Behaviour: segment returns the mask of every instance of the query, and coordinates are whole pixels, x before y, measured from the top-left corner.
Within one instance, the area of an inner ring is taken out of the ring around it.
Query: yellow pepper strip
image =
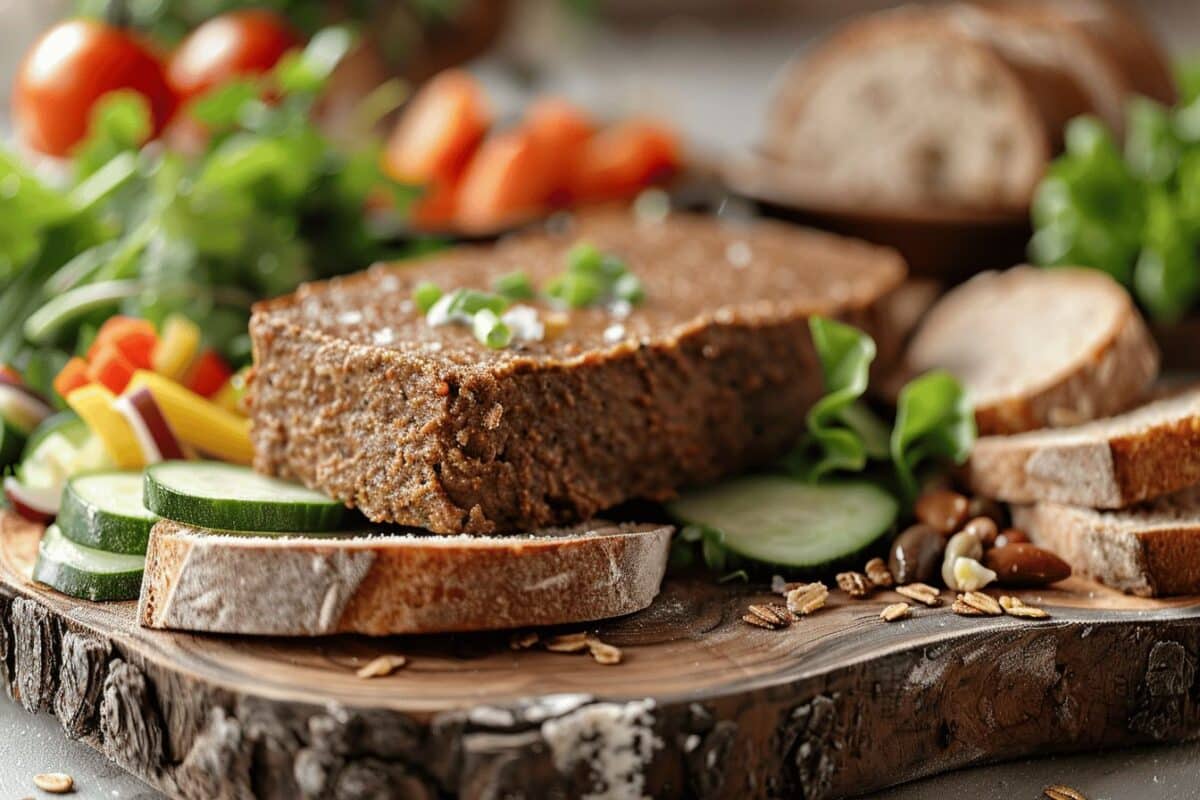
[[[243,417],[248,415],[246,401],[246,386],[249,367],[245,367],[232,376],[211,399],[216,404],[228,411]]]
[[[250,421],[229,412],[212,402],[159,374],[143,370],[135,373],[127,389],[127,393],[143,389],[149,390],[175,434],[184,442],[213,457],[229,462],[248,465],[254,459],[250,436]]]
[[[144,454],[132,429],[127,421],[113,406],[115,397],[109,390],[101,385],[93,383],[70,392],[66,398],[67,403],[86,423],[92,432],[97,436],[115,465],[122,469],[136,469],[144,466]]]
[[[195,358],[201,342],[201,330],[193,321],[179,314],[172,314],[165,321],[157,344],[152,355],[152,365],[155,372],[176,381],[183,381]]]

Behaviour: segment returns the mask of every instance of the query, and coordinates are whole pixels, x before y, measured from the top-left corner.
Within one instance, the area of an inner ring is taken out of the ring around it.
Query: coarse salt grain
[[[395,339],[395,332],[390,328],[386,327],[378,330],[373,333],[372,338],[374,344],[381,346],[391,344]]]
[[[738,240],[728,244],[725,253],[726,260],[736,269],[742,269],[748,266],[752,259],[752,252],[750,246],[744,241]]]
[[[604,342],[610,344],[614,344],[620,341],[624,338],[626,331],[624,325],[618,323],[610,326],[605,329],[602,334]]]
[[[344,325],[355,325],[361,322],[363,318],[362,313],[356,310],[350,310],[352,311],[341,312],[336,318],[338,323]]]

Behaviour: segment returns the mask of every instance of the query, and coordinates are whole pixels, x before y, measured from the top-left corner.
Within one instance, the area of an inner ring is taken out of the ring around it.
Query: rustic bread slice
[[[994,49],[930,12],[906,8],[862,18],[843,29],[785,71],[770,109],[763,154],[783,168],[802,174],[812,194],[824,194],[870,208],[920,207],[1025,208],[1050,156],[1050,133],[1039,108],[1064,103],[1035,97],[1045,83],[1030,83]]]
[[[1034,542],[1054,551],[1070,563],[1075,572],[1135,595],[1156,596],[1200,593],[1200,488],[1194,487],[1144,506],[1121,511],[1101,511],[1054,503],[1041,503],[1013,508],[1014,524],[1028,532]]]
[[[147,627],[221,633],[312,636],[351,632],[372,635],[472,631],[583,622],[635,612],[649,605],[658,592],[667,561],[671,530],[670,526],[616,524],[601,521],[525,536],[493,537],[406,535],[299,537],[292,535],[230,535],[163,521],[152,530],[137,618]]]
[[[1159,368],[1158,352],[1144,322],[1125,290],[1109,277],[1095,270],[1064,268],[1048,270],[1020,267],[1002,272],[982,273],[949,293],[930,312],[911,342],[907,356],[909,368],[918,372],[945,367],[962,381],[974,406],[980,435],[1018,433],[1039,428],[1074,424],[1119,413],[1139,402]]]
[[[1122,508],[1200,483],[1200,389],[1192,389],[1181,394],[1161,399],[1114,417],[1067,428],[980,438],[976,443],[967,467],[968,479],[974,492],[1013,503],[1051,501],[1103,509]]]

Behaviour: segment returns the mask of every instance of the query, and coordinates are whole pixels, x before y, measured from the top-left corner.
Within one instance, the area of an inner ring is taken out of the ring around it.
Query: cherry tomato
[[[30,148],[55,156],[65,156],[86,134],[93,105],[100,97],[115,90],[132,89],[142,94],[149,103],[157,134],[169,120],[176,106],[175,96],[168,85],[161,65],[149,49],[128,32],[91,20],[77,19],[58,24],[40,38],[26,56],[18,71],[13,99],[14,118],[21,138]]]
[[[209,20],[198,27],[182,42],[172,56],[168,68],[168,80],[181,99],[185,100],[199,95],[235,77],[265,73],[273,67],[285,53],[301,45],[300,38],[281,17],[270,11],[252,9],[227,13]]]

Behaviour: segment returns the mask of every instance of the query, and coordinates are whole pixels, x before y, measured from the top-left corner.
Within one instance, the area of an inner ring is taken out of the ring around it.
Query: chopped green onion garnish
[[[493,283],[493,290],[497,293],[510,301],[533,300],[536,296],[536,291],[533,282],[525,271],[517,271],[498,277]]]
[[[510,329],[492,310],[484,308],[474,314],[472,325],[474,336],[479,342],[492,349],[502,349],[508,346],[512,338],[512,333]]]
[[[508,307],[509,303],[505,298],[497,294],[471,289],[459,289],[454,292],[448,310],[450,314],[461,313],[468,315],[473,315],[482,310],[488,310],[498,315]]]
[[[631,273],[626,273],[618,277],[613,287],[613,294],[617,299],[622,300],[634,305],[641,303],[645,298],[645,292],[641,280],[635,275]]]
[[[434,283],[427,281],[422,281],[413,290],[412,298],[417,307],[423,314],[427,313],[438,300],[442,297],[443,293],[441,289]]]
[[[603,282],[595,275],[576,272],[569,272],[553,280],[546,290],[548,296],[572,308],[583,308],[594,304],[602,298],[606,288]]]
[[[598,248],[589,242],[579,242],[568,251],[566,257],[567,272],[574,273],[598,275],[602,272],[604,256]]]

